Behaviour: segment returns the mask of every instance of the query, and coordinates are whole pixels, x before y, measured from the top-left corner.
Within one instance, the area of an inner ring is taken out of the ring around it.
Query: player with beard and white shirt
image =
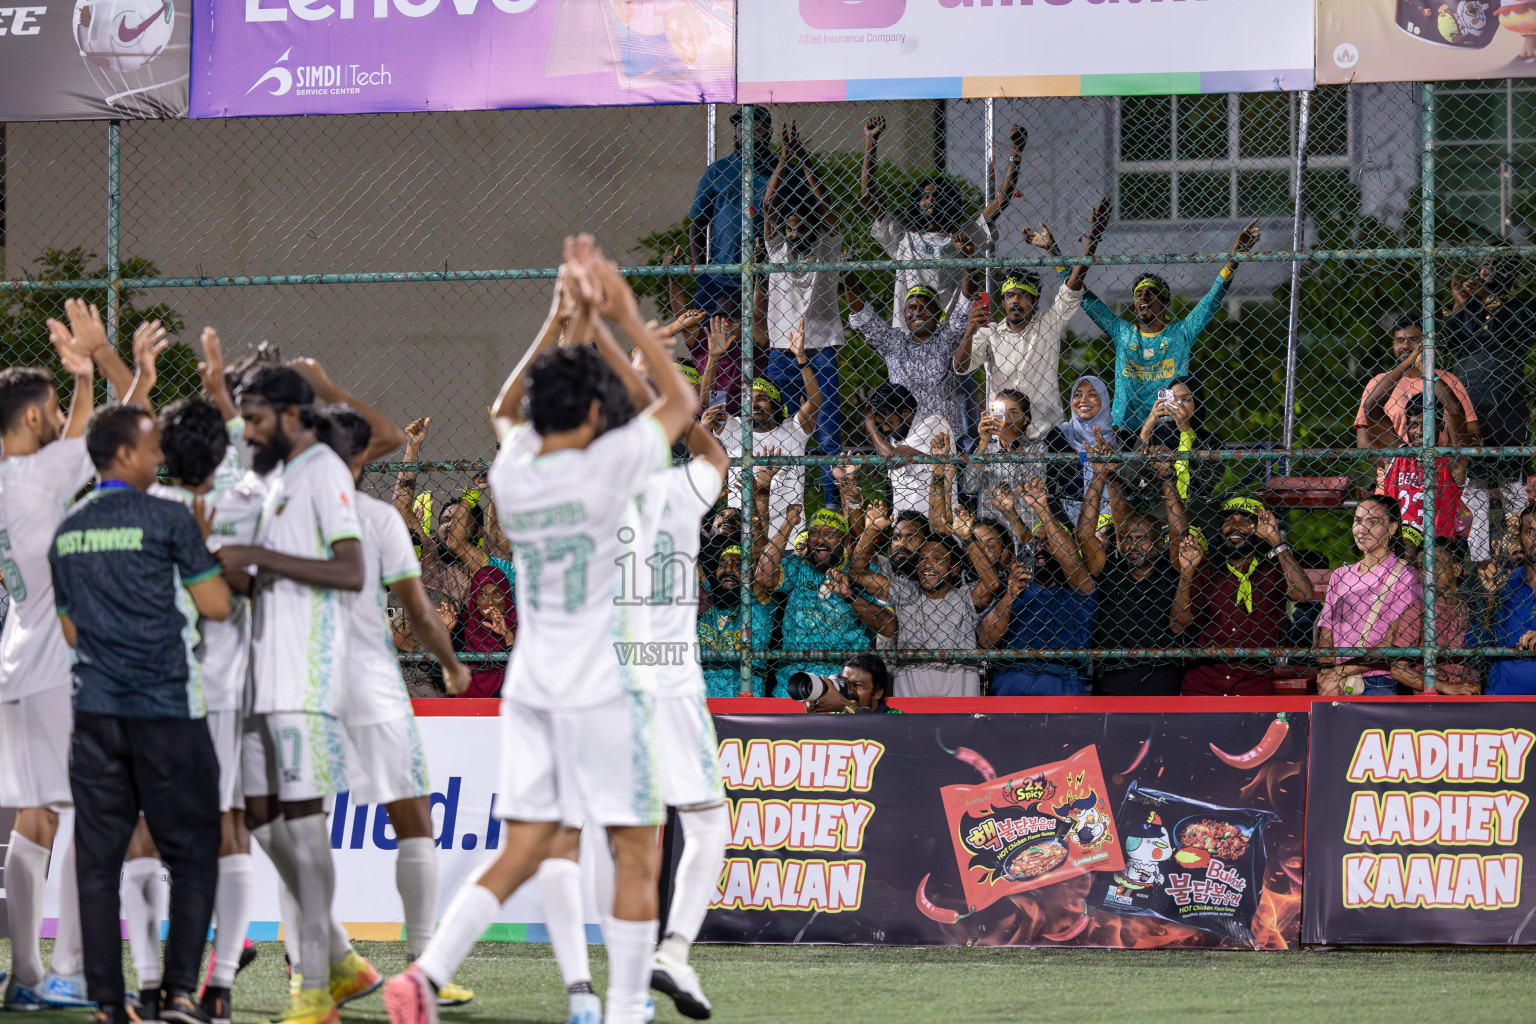
[[[73,376],[73,395],[68,416],[61,410],[50,372],[17,366],[0,372],[0,569],[11,604],[0,639],[0,804],[18,809],[5,860],[6,908],[12,942],[12,968],[3,1003],[8,1010],[35,1010],[47,1005],[83,1007],[93,1005],[86,1000],[73,842],[53,868],[60,881],[60,922],[50,971],[43,970],[38,940],[49,859],[58,829],[59,811],[73,805],[68,765],[73,720],[70,652],[56,614],[48,551],[73,498],[95,475],[83,437],[93,406],[93,367],[97,364],[122,400],[143,404],[155,380],[153,364],[166,336],[158,322],[143,325],[133,338],[140,372],[132,376],[109,343],[97,309],[76,298],[65,302],[70,327],[49,319],[50,336],[65,370]]]
[[[459,891],[423,956],[386,986],[385,999],[393,1024],[430,1024],[437,1019],[437,994],[512,893],[533,875],[547,857],[563,821],[605,827],[615,856],[612,905],[600,907],[610,960],[607,1024],[639,1024],[645,1014],[650,963],[657,932],[658,827],[664,815],[649,681],[619,656],[619,646],[644,639],[644,607],[615,600],[624,558],[635,551],[640,526],[634,498],[668,462],[670,445],[691,423],[698,410],[696,395],[639,315],[638,304],[623,277],[586,235],[567,241],[565,265],[544,330],[501,391],[492,410],[502,445],[488,477],[516,562],[519,630],[503,692],[499,812],[505,821],[502,851]],[[634,375],[621,354],[604,358],[585,344],[588,318],[597,312],[614,319],[652,367],[661,399],[622,426],[624,379]],[[575,343],[556,349],[565,322]],[[525,393],[530,422],[521,422]]]
[[[383,977],[354,951],[331,917],[335,875],[325,811],[335,793],[347,788],[338,712],[348,654],[344,622],[366,573],[352,477],[346,465],[319,436],[330,426],[315,410],[316,390],[293,366],[261,366],[242,381],[240,407],[257,474],[273,474],[254,545],[224,545],[217,554],[236,592],[256,594],[252,649],[253,713],[243,733],[241,771],[248,825],[298,902],[301,913],[299,986],[281,1020],[287,1024],[332,1024],[338,1017],[337,1006],[377,989]]]

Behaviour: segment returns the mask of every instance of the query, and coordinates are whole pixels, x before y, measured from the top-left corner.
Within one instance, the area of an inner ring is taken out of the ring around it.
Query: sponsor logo
[[[119,41],[126,44],[134,42],[159,20],[170,21],[170,2],[166,0],[160,11],[145,17],[137,26],[131,27],[127,24],[132,12],[123,14],[118,23],[117,30],[117,37]]]
[[[361,93],[364,88],[392,85],[392,75],[382,63],[377,69],[366,69],[359,65],[344,65],[340,64],[284,66],[289,63],[292,51],[290,46],[274,63],[247,91],[247,95],[265,87],[265,92],[272,96],[344,95]],[[350,496],[342,493],[340,497],[343,505],[350,505]]]
[[[277,96],[286,95],[292,88],[293,81],[291,71],[281,66],[291,56],[291,46],[278,58],[273,67],[257,80],[247,91],[247,95],[270,81],[275,87],[267,91],[272,95]],[[277,514],[281,514],[282,509],[280,506]]]
[[[1341,43],[1334,49],[1333,60],[1338,67],[1345,69],[1354,67],[1359,59],[1359,51],[1352,43]]]
[[[378,19],[389,17],[391,8],[400,15],[410,18],[424,17],[440,10],[447,12],[451,10],[459,16],[474,16],[479,8],[513,15],[525,13],[537,4],[539,0],[490,0],[488,8],[481,8],[481,0],[452,0],[448,3],[438,0],[376,0],[372,3],[357,4],[355,0],[340,0],[339,5],[311,0],[287,0],[286,5],[280,1],[244,0],[244,19],[247,23],[287,21],[290,9],[302,20],[310,22],[324,21],[338,16],[342,20],[354,20],[360,7],[366,16]]]

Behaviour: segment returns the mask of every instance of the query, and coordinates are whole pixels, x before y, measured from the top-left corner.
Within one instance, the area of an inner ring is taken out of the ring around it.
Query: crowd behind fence
[[[1536,135],[1530,88],[1518,81],[1321,87],[1311,93],[500,112],[200,121],[5,124],[0,151],[0,242],[6,298],[0,364],[47,362],[46,319],[73,293],[101,304],[124,351],[137,325],[158,318],[188,341],[163,357],[157,403],[198,389],[196,332],[217,324],[232,354],[314,355],[348,387],[412,427],[399,460],[370,466],[363,486],[394,502],[416,534],[427,586],[477,672],[472,694],[494,695],[515,633],[515,561],[484,478],[495,448],[483,410],[546,311],[564,234],[594,231],[672,335],[733,470],[705,523],[696,575],[701,627],[694,651],[624,651],[623,658],[701,657],[712,696],[783,693],[791,673],[838,674],[847,656],[874,649],[892,666],[895,695],[1253,693],[1282,688],[1383,693],[1536,690],[1520,641],[1536,634],[1536,601],[1524,565],[1536,566],[1536,520],[1530,491],[1531,195],[1523,176]],[[413,694],[434,693],[434,670],[397,616],[396,640]]]

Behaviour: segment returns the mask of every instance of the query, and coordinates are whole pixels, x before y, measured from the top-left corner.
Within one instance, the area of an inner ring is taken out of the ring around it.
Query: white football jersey
[[[298,712],[336,715],[347,651],[345,624],[355,593],[318,587],[263,573],[255,603],[252,646],[255,713]],[[272,475],[256,538],[257,545],[296,557],[319,559],[332,558],[332,545],[338,541],[362,539],[353,478],[344,461],[327,444],[315,443]]]
[[[625,560],[639,554],[642,530],[635,500],[650,475],[668,465],[671,445],[655,418],[642,414],[626,425],[603,434],[588,447],[537,455],[541,439],[527,424],[507,432],[488,476],[502,525],[513,548],[518,626],[503,695],[540,709],[567,710],[594,706],[648,690],[648,682],[619,651],[644,639],[644,605],[621,599]]]
[[[697,617],[699,597],[697,570],[700,548],[700,524],[719,496],[723,482],[717,469],[700,458],[652,474],[642,495],[641,509],[649,540],[637,571],[643,593],[647,594],[650,639],[658,644],[652,659],[660,662],[653,670],[656,697],[703,695],[704,682],[697,654]]]
[[[197,625],[202,638],[198,651],[208,711],[230,712],[243,708],[250,666],[251,613],[249,599],[233,593],[231,616],[223,622],[201,617]],[[254,543],[267,489],[265,482],[253,472],[237,477],[221,468],[215,475],[215,487],[204,498],[205,507],[213,511],[213,531],[206,543],[213,552],[225,545],[249,545]],[[149,490],[150,495],[179,502],[191,509],[195,497],[192,492],[178,486],[155,484]],[[217,485],[221,479],[230,483],[222,489]]]
[[[365,574],[364,589],[353,598],[347,620],[348,633],[345,684],[339,704],[339,715],[348,727],[378,724],[411,715],[411,707],[388,622],[387,588],[401,580],[422,575],[407,526],[393,505],[358,491],[356,495],[358,517],[361,523]],[[402,749],[401,756],[408,757],[410,752]]]
[[[12,603],[0,637],[0,700],[10,702],[71,683],[71,654],[58,619],[48,555],[56,532],[76,494],[95,476],[83,438],[56,440],[32,454],[7,457],[0,461],[0,571]]]

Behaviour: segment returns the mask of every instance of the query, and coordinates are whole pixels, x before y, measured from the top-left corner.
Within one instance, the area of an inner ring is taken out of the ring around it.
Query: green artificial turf
[[[1231,1021],[1295,1024],[1313,1021],[1396,1024],[1413,1021],[1506,1022],[1536,1019],[1536,960],[1525,950],[1364,949],[1278,953],[1191,951],[1110,951],[1054,949],[704,946],[692,954],[720,1022],[828,1021],[837,1024],[975,1024],[979,1022],[1162,1022]],[[565,999],[547,945],[481,942],[455,978],[478,993],[474,1003],[442,1011],[443,1022],[531,1022],[564,1024]],[[281,1009],[287,996],[281,945],[262,942],[260,958],[238,980],[234,998],[236,1022],[252,1024]],[[357,949],[388,974],[405,967],[401,943],[362,942]],[[343,1009],[343,1021],[378,1022],[387,1019],[377,993]],[[88,1021],[85,1012],[49,1012],[27,1015],[30,1024]],[[606,962],[601,947],[591,947],[598,992],[603,988]],[[683,1020],[662,997],[656,1019],[667,1022]]]

